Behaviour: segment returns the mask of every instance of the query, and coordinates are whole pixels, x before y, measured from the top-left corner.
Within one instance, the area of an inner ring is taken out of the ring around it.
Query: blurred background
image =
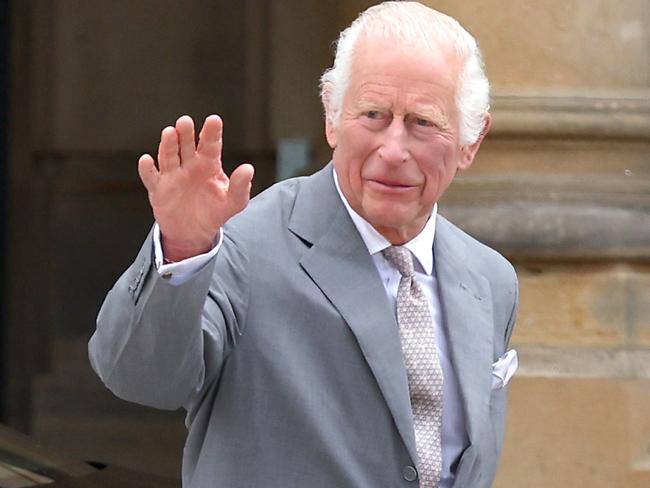
[[[182,0],[0,0],[0,312],[1,422],[33,436],[54,451],[178,478],[185,431],[182,412],[159,412],[119,401],[106,391],[90,369],[86,349],[103,296],[134,257],[152,222],[146,194],[137,177],[136,162],[141,152],[155,152],[160,130],[184,113],[200,120],[214,112],[225,118],[225,164],[230,169],[243,160],[256,163],[255,192],[285,177],[313,172],[329,160],[317,87],[319,74],[332,63],[332,40],[359,12],[374,2],[359,0]],[[507,434],[496,488],[588,485],[592,488],[650,487],[650,9],[647,0],[431,0],[423,2],[455,17],[480,40],[493,88],[493,128],[470,172],[456,181],[441,203],[441,212],[474,236],[500,250],[516,265],[520,277],[521,305],[513,342],[520,355],[520,371],[511,384]]]

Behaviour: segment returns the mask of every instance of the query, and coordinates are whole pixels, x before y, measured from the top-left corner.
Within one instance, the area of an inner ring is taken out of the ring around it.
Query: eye
[[[415,117],[414,116],[413,121],[417,126],[422,127],[427,127],[427,128],[431,127],[435,127],[435,123],[428,119],[420,117]]]
[[[412,113],[414,114],[408,114],[405,118],[405,122],[415,134],[425,137],[431,136],[441,129],[439,122],[435,118],[420,114]]]
[[[376,110],[370,110],[365,113],[365,116],[370,119],[375,120],[379,120],[383,118],[383,114],[380,112]]]
[[[380,110],[367,110],[362,112],[360,120],[363,125],[370,130],[375,131],[383,129],[388,124],[392,118],[392,114],[388,111]]]

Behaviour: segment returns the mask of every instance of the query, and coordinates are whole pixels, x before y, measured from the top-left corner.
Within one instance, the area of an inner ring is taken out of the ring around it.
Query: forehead
[[[356,99],[389,96],[396,91],[414,100],[418,99],[422,101],[428,98],[454,98],[457,81],[460,68],[460,62],[450,49],[440,46],[430,49],[412,46],[403,46],[389,40],[360,38],[356,46],[350,74],[349,95]]]

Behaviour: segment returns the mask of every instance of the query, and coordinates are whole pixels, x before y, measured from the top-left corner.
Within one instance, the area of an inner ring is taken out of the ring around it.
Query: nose
[[[406,161],[409,153],[408,148],[408,133],[403,118],[395,116],[383,132],[383,138],[378,154],[381,159],[389,163],[396,164],[400,164]]]

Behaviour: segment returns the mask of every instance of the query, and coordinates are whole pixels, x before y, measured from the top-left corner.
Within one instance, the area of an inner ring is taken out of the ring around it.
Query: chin
[[[391,228],[398,229],[413,226],[416,219],[414,216],[410,215],[397,214],[389,211],[377,211],[373,212],[368,212],[364,218],[375,227]]]

